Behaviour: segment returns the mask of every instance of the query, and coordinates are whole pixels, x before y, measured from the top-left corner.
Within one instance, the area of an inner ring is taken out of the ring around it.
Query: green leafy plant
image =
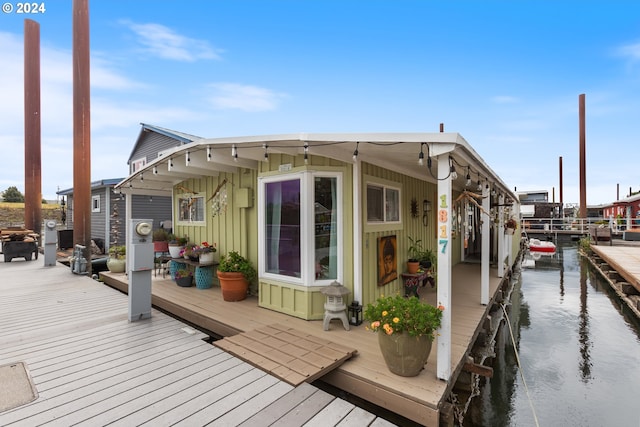
[[[168,235],[169,244],[174,245],[184,246],[188,243],[188,239],[185,235],[185,237],[179,237],[171,233]]]
[[[109,248],[109,255],[113,258],[120,259],[124,259],[126,254],[126,246],[122,245],[114,245]]]
[[[432,341],[435,337],[435,331],[440,327],[442,318],[443,306],[435,307],[427,303],[424,303],[414,296],[408,298],[398,295],[394,296],[381,296],[376,300],[375,304],[369,303],[366,308],[364,314],[365,319],[370,321],[369,329],[375,332],[380,331],[389,335],[396,333],[406,332],[411,336],[428,336]]]
[[[421,239],[414,240],[412,237],[408,236],[408,239],[410,243],[408,250],[408,260],[411,262],[415,262],[420,260],[420,255],[424,250],[422,246]]]
[[[191,270],[185,269],[178,269],[175,273],[175,278],[177,279],[189,277],[193,277],[193,273]]]
[[[168,241],[169,239],[169,233],[163,228],[158,228],[153,231],[152,238],[154,242]]]
[[[248,260],[235,251],[232,251],[227,254],[220,257],[220,261],[218,267],[218,271],[223,272],[241,272],[250,283],[256,276],[256,271],[249,260]]]

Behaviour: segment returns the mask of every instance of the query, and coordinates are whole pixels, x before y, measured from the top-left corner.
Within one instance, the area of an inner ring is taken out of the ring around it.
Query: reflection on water
[[[514,274],[514,286],[508,311],[526,382],[522,380],[508,328],[504,326],[497,334],[493,378],[485,380],[479,397],[475,399],[464,421],[464,426],[536,426],[531,405],[541,426],[640,426],[640,414],[635,403],[640,392],[640,324],[601,278],[592,272],[588,262],[579,258],[576,243],[559,244],[555,254],[530,261],[524,259],[522,269]]]

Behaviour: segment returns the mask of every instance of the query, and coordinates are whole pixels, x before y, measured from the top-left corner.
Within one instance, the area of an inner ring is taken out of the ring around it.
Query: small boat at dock
[[[552,253],[556,251],[556,246],[553,242],[547,241],[542,241],[535,238],[531,238],[528,242],[528,247],[530,252]]]

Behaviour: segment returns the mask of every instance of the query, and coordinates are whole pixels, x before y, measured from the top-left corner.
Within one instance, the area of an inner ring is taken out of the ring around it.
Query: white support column
[[[504,211],[504,196],[501,194],[498,199],[499,208],[498,209],[498,217],[499,219],[497,224],[498,246],[498,256],[497,271],[498,277],[502,278],[504,275],[505,240],[504,217],[503,219]]]
[[[362,215],[361,208],[362,204],[361,195],[360,161],[356,161],[353,165],[352,169],[353,193],[353,237],[353,265],[355,266],[353,272],[353,299],[363,304],[362,293],[362,273],[361,269],[362,263]]]
[[[442,380],[449,381],[451,374],[451,280],[451,191],[450,163],[448,155],[439,155],[438,160],[438,197],[436,201],[437,237],[437,263],[438,269],[437,304],[444,306],[441,326],[438,332],[437,355],[437,377]]]
[[[489,301],[489,294],[490,250],[490,225],[491,219],[489,214],[490,210],[490,192],[488,186],[485,186],[482,193],[482,209],[483,211],[480,216],[482,222],[481,231],[482,235],[481,248],[481,304],[487,305]]]

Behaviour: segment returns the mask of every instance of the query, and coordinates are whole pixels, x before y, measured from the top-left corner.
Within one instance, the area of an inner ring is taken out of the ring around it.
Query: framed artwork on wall
[[[396,235],[382,236],[378,238],[377,250],[378,272],[378,286],[382,286],[398,278],[397,269],[397,244]]]

